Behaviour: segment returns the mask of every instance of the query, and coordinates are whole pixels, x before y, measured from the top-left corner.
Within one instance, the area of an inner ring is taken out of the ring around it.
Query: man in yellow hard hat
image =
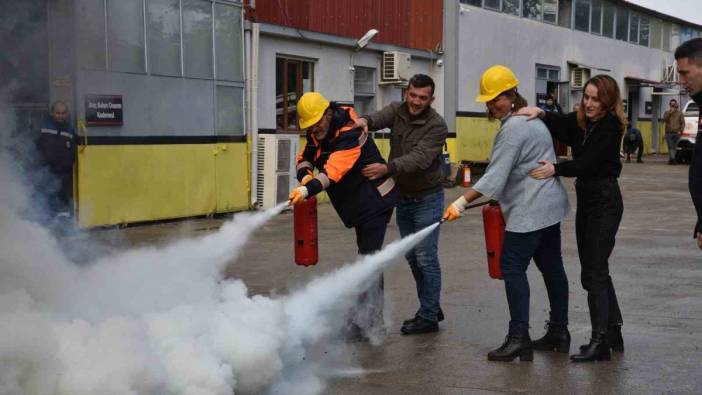
[[[375,130],[390,128],[391,132],[389,160],[387,164],[374,164],[366,166],[362,174],[372,179],[390,175],[394,177],[400,190],[396,219],[400,233],[404,237],[440,220],[444,206],[442,154],[448,131],[445,121],[431,106],[434,99],[435,84],[431,77],[423,74],[415,74],[409,81],[404,101],[392,103],[375,113],[362,116],[357,121],[357,126]],[[444,317],[440,304],[441,282],[441,272],[438,254],[439,227],[419,243],[406,256],[415,281],[420,306],[413,317],[404,321],[400,331],[406,335],[412,335],[438,331],[438,324]]]
[[[372,180],[362,175],[362,169],[369,164],[384,164],[385,162],[372,138],[360,128],[354,127],[356,114],[353,108],[330,102],[317,92],[307,92],[296,103],[300,129],[306,130],[307,144],[297,158],[297,177],[301,184],[290,193],[291,204],[297,204],[323,190],[327,192],[333,206],[346,227],[355,229],[358,254],[363,255],[374,253],[382,248],[387,225],[391,217],[398,196],[393,177],[387,176]],[[383,274],[359,297],[359,302],[352,312],[347,338],[355,340],[372,335],[383,328]],[[319,170],[314,176],[313,169]]]

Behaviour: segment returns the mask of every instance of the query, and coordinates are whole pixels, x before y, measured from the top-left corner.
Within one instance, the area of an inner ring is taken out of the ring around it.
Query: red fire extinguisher
[[[503,277],[500,268],[500,257],[504,241],[505,225],[503,214],[497,201],[491,201],[488,205],[484,206],[482,210],[484,225],[485,238],[488,263],[489,276],[494,279],[502,279]]]
[[[317,201],[315,197],[312,197],[299,204],[294,206],[294,239],[295,261],[297,265],[306,266],[315,265],[318,261],[317,217]]]
[[[471,184],[471,172],[470,168],[468,164],[464,164],[462,165],[463,173],[463,178],[462,185],[465,189],[465,187],[469,187]]]

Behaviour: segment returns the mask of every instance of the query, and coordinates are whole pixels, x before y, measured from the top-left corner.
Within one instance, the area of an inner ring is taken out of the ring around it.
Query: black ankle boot
[[[554,351],[568,354],[570,345],[571,339],[567,326],[559,325],[555,325],[548,322],[545,328],[547,330],[546,334],[542,337],[532,342],[532,349],[546,351]]]
[[[533,354],[532,343],[527,329],[520,331],[509,332],[503,344],[499,348],[488,353],[488,361],[511,361],[518,357],[520,358],[520,361],[533,361]]]
[[[622,335],[621,330],[621,325],[612,325],[608,327],[607,338],[608,344],[612,351],[621,353],[624,352],[624,344]],[[584,344],[579,347],[581,352],[585,350],[590,344]]]
[[[572,362],[586,362],[610,360],[611,356],[609,346],[607,342],[607,333],[601,333],[593,332],[592,337],[589,344],[584,347],[579,354],[572,355],[571,358]]]

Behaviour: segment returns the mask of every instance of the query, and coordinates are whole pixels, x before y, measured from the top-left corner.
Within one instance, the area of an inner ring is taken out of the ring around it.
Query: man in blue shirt
[[[623,149],[626,156],[626,161],[628,164],[631,160],[631,155],[636,152],[637,156],[636,163],[643,163],[642,158],[644,147],[643,139],[641,133],[639,129],[634,127],[630,121],[627,127],[627,131],[623,138]]]
[[[76,154],[76,137],[74,128],[70,125],[68,107],[63,101],[57,101],[51,105],[50,115],[44,119],[37,143],[37,147],[44,165],[48,168],[52,179],[49,184],[37,186],[47,197],[50,210],[58,217],[70,217],[72,212],[73,170]]]

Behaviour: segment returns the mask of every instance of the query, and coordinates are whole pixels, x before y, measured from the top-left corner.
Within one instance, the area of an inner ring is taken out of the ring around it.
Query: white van
[[[688,163],[692,160],[692,155],[696,141],[698,126],[699,112],[700,110],[698,105],[694,101],[690,100],[685,105],[682,111],[685,118],[685,127],[679,138],[676,148],[676,161],[682,163]]]

